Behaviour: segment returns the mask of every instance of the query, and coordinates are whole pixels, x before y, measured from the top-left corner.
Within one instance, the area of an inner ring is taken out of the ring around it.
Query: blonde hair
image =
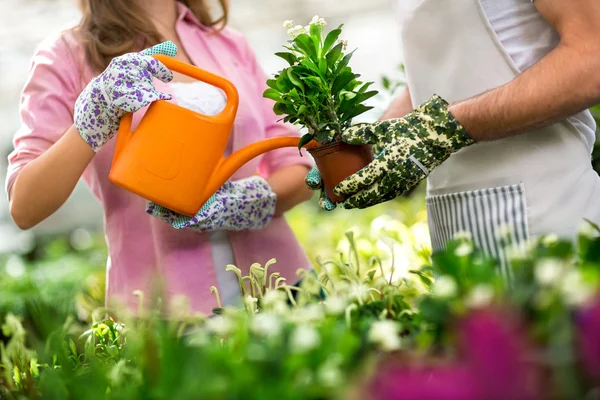
[[[129,52],[139,51],[157,44],[163,41],[144,8],[134,1],[112,0],[79,0],[80,6],[83,15],[80,23],[75,29],[83,44],[87,61],[94,69],[101,71],[105,69],[113,58]],[[218,31],[226,25],[228,16],[228,0],[218,0],[222,10],[221,18],[215,19],[211,16],[211,8],[208,3],[209,0],[178,0],[183,4],[188,7],[203,25]]]

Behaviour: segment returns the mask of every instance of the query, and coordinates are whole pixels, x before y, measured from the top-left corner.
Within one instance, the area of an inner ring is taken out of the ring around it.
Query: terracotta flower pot
[[[325,190],[331,201],[336,202],[340,202],[345,199],[334,194],[333,190],[337,184],[366,166],[373,160],[372,150],[370,145],[351,145],[340,141],[312,148],[308,150],[315,160],[317,166],[321,174]]]

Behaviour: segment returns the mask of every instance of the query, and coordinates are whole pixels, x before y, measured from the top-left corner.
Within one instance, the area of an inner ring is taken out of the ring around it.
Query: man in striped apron
[[[506,266],[505,254],[498,238],[501,233],[508,233],[515,244],[522,245],[530,238],[552,233],[573,239],[586,219],[600,224],[600,179],[591,167],[591,153],[595,137],[595,123],[586,108],[600,102],[600,9],[597,0],[534,0],[398,0],[402,7],[402,37],[408,88],[378,123],[353,127],[344,133],[343,139],[352,144],[372,143],[378,155],[371,164],[337,186],[336,193],[347,198],[341,206],[345,208],[364,208],[395,198],[428,177],[427,202],[429,223],[434,251],[443,249],[447,240],[459,232],[470,232],[479,248],[496,257]],[[314,189],[321,188],[318,170],[307,176],[307,184]],[[321,205],[329,210],[335,207],[322,195]]]

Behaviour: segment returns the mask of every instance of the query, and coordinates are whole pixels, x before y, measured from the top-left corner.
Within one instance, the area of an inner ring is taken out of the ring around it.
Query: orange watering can
[[[184,215],[194,216],[207,201],[239,168],[252,159],[268,151],[284,147],[297,147],[301,138],[295,136],[272,138],[251,144],[226,158],[223,157],[237,112],[239,99],[237,90],[233,84],[224,78],[164,55],[155,55],[157,59],[170,69],[222,89],[227,97],[227,103],[223,111],[215,116],[204,115],[165,101],[157,101],[151,104],[135,131],[131,131],[132,113],[127,114],[122,118],[118,133],[115,152],[109,177],[111,182],[146,199]]]

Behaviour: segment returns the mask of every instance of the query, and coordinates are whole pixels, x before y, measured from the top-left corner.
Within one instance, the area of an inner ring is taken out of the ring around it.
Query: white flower
[[[542,243],[546,246],[550,246],[558,242],[559,240],[559,239],[558,235],[554,234],[551,234],[544,237],[543,236]]]
[[[537,264],[534,268],[534,274],[535,278],[539,284],[547,286],[557,283],[559,279],[560,279],[566,265],[555,259],[546,259],[537,263]]]
[[[473,246],[469,243],[462,243],[455,249],[454,254],[459,257],[464,257],[469,255],[473,253]]]
[[[455,296],[458,290],[457,282],[450,276],[445,275],[441,276],[435,280],[433,290],[433,294],[438,297],[443,298],[449,298]]]
[[[220,336],[225,336],[231,332],[233,325],[231,321],[220,315],[209,318],[206,322],[206,326],[209,331]]]
[[[343,376],[339,368],[334,365],[330,365],[326,363],[318,371],[318,379],[323,385],[330,387],[337,387],[341,384],[343,380]]]
[[[290,343],[291,351],[297,353],[302,353],[307,352],[313,349],[318,346],[321,342],[321,338],[318,331],[314,327],[305,325],[300,326],[296,327],[291,336]]]
[[[253,318],[251,327],[253,332],[258,335],[268,337],[276,337],[281,333],[282,329],[282,325],[280,319],[276,316],[272,314],[263,312],[258,314]]]
[[[401,341],[399,335],[400,329],[400,325],[394,321],[386,320],[375,322],[371,327],[368,334],[369,341],[376,344],[386,351],[391,351],[399,349],[401,346]]]
[[[285,301],[286,297],[285,298],[285,293],[281,290],[268,289],[262,299],[262,305],[265,306],[269,306],[281,301]]]
[[[349,292],[350,299],[356,300],[360,303],[361,302],[366,301],[369,296],[369,287],[366,285],[360,282],[352,282],[351,286],[350,293]]]
[[[296,25],[296,26],[288,30],[288,34],[289,34],[294,37],[298,36],[298,35],[306,33],[306,29],[304,27],[300,25]]]
[[[598,232],[596,230],[590,223],[586,222],[580,226],[579,233],[581,235],[588,238],[593,238],[598,236]]]
[[[283,26],[284,28],[289,29],[293,27],[293,20],[286,20],[285,22],[284,20]]]
[[[471,308],[480,308],[488,306],[492,301],[494,297],[494,289],[490,285],[480,284],[475,286],[469,294],[466,300],[467,306]]]
[[[319,17],[318,15],[315,15],[312,19],[310,23],[310,25],[316,24],[318,23],[320,18]]]
[[[567,304],[574,306],[581,306],[587,303],[593,298],[595,291],[593,287],[585,282],[580,270],[574,269],[567,273],[561,281],[561,291]]]
[[[464,241],[471,242],[473,239],[473,237],[471,233],[466,231],[459,231],[454,235],[454,239],[460,241]]]
[[[330,297],[326,299],[325,306],[328,314],[333,315],[338,315],[343,314],[347,306],[347,301],[339,296],[333,296],[335,297]]]
[[[257,305],[258,299],[250,295],[248,295],[244,300],[244,304],[247,310],[251,312],[252,313],[257,313],[258,309]]]
[[[344,50],[346,50],[348,45],[348,41],[346,40],[338,40],[338,44],[342,44]]]

